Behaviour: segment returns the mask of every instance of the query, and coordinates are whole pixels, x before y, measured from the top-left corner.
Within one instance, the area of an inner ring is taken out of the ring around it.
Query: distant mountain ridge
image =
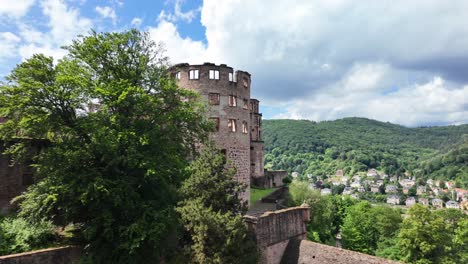
[[[410,128],[386,122],[382,122],[370,119],[353,117],[330,121],[316,122],[305,120],[263,120],[263,138],[265,142],[265,165],[274,169],[285,169],[290,172],[296,171],[302,174],[325,175],[330,175],[339,169],[343,169],[346,175],[351,175],[372,168],[376,168],[389,174],[402,174],[407,172],[418,177],[427,178],[435,178],[447,180],[457,180],[460,185],[468,185],[467,167],[468,163],[466,143],[468,139],[468,124],[453,126],[424,127]]]

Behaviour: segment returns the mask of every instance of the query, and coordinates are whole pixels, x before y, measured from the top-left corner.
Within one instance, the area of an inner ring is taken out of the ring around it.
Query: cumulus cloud
[[[346,116],[362,116],[383,121],[387,121],[410,126],[417,124],[426,124],[431,125],[468,123],[468,110],[466,104],[466,98],[468,98],[468,84],[460,87],[450,85],[439,76],[435,76],[433,79],[426,83],[410,85],[410,86],[399,88],[388,94],[363,92],[359,93],[347,93],[344,91],[340,94],[321,93],[315,96],[306,98],[303,100],[293,100],[287,108],[287,112],[275,117],[279,118],[307,119],[318,120],[331,120]]]
[[[92,23],[90,19],[81,16],[79,10],[68,6],[63,0],[44,0],[41,4],[43,14],[48,18],[48,31],[43,32],[36,28],[22,23],[18,24],[20,36],[26,41],[20,45],[18,49],[21,56],[24,59],[28,58],[36,53],[43,53],[49,56],[52,56],[57,59],[63,57],[66,53],[61,47],[61,46],[70,44],[73,39],[80,34],[84,34],[92,28]]]
[[[176,22],[180,20],[190,23],[197,15],[200,11],[201,7],[183,12],[182,9],[182,5],[184,1],[185,0],[175,0],[174,8],[173,12],[166,12],[163,10],[159,13],[158,20],[161,21],[165,21]]]
[[[5,15],[5,16],[18,18],[24,16],[30,8],[31,7],[32,7],[35,2],[35,0],[20,0],[22,1],[14,0],[0,0],[0,15]]]
[[[99,13],[100,16],[104,18],[108,18],[112,20],[113,24],[115,24],[117,20],[117,16],[115,11],[113,7],[108,6],[100,7],[102,6],[97,6],[95,9],[96,12]]]
[[[201,59],[205,58],[209,60],[210,58],[206,52],[206,48],[204,44],[199,41],[195,41],[187,37],[185,38],[181,37],[177,30],[176,24],[166,21],[160,21],[157,27],[150,27],[148,31],[152,39],[157,43],[163,42],[164,46],[166,50],[166,55],[170,58],[172,63],[188,62],[189,63],[197,63]]]
[[[3,60],[14,56],[16,49],[16,47],[21,40],[20,37],[10,32],[0,32],[0,62],[4,61]]]
[[[391,121],[408,125],[467,122],[463,116],[466,112],[466,92],[468,60],[468,29],[464,12],[468,9],[468,1],[457,0],[448,5],[443,1],[434,0],[394,1],[390,3],[368,0],[358,2],[343,0],[320,1],[302,0],[287,1],[273,0],[268,2],[235,0],[229,1],[205,0],[201,12],[201,22],[206,29],[207,46],[187,38],[181,38],[171,17],[164,16],[157,28],[165,34],[158,34],[158,39],[169,43],[166,48],[175,62],[182,61],[201,62],[211,60],[249,71],[253,77],[253,96],[261,99],[263,104],[269,106],[288,106],[281,116],[319,120],[349,116],[361,116]],[[458,96],[458,99],[437,103],[433,95],[448,97]]]
[[[133,26],[138,27],[142,24],[143,20],[140,18],[136,17],[132,19],[131,24]]]

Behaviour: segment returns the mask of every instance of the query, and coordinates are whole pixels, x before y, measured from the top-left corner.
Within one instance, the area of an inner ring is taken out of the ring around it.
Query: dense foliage
[[[406,172],[426,178],[450,180],[457,180],[460,185],[468,186],[468,162],[467,141],[463,142],[463,136],[468,133],[468,125],[437,127],[431,127],[409,128],[397,125],[361,118],[346,118],[341,120],[318,122],[302,120],[263,120],[263,135],[266,150],[265,161],[266,166],[275,169],[285,169],[290,172],[296,171],[302,174],[311,174],[316,176],[333,175],[338,169],[342,169],[346,175],[353,175],[358,172],[366,171],[371,168],[375,168],[385,172],[390,175],[400,175]]]
[[[189,169],[191,175],[183,184],[181,191],[184,198],[177,209],[190,238],[190,257],[193,263],[233,263],[257,263],[256,245],[253,239],[253,235],[248,231],[242,217],[246,210],[246,204],[238,197],[245,188],[234,179],[235,169],[227,169],[225,157],[216,149],[208,145],[203,150],[198,159],[192,163]]]
[[[308,183],[295,180],[290,186],[289,204],[298,205],[305,202],[311,206],[311,220],[308,225],[308,239],[322,243],[333,244],[336,235],[341,234],[342,244],[344,248],[405,262],[410,263],[465,263],[468,259],[468,216],[459,210],[455,209],[444,209],[433,211],[427,207],[417,204],[410,208],[405,218],[402,217],[402,211],[383,205],[372,205],[366,201],[360,201],[336,195],[321,196],[318,191],[308,189]]]
[[[339,232],[347,213],[347,208],[356,203],[356,201],[348,197],[343,198],[340,196],[335,195],[331,196],[321,196],[319,191],[315,190],[313,191],[309,189],[309,184],[304,181],[296,181],[296,180],[291,183],[289,187],[288,204],[291,206],[297,206],[305,203],[309,205],[311,213],[310,221],[307,227],[308,232],[307,236],[309,240],[329,244],[333,244],[336,236]]]
[[[19,215],[32,222],[48,219],[58,224],[79,223],[90,261],[94,263],[144,263],[149,259],[158,259],[168,246],[165,241],[174,230],[176,215],[174,208],[178,200],[178,189],[186,176],[187,158],[194,155],[194,143],[205,136],[208,126],[196,100],[183,100],[197,96],[192,92],[178,88],[174,81],[168,77],[165,58],[147,34],[133,30],[120,33],[92,33],[75,41],[67,48],[69,55],[55,63],[52,58],[41,55],[35,55],[17,66],[7,78],[8,82],[0,87],[0,116],[6,117],[8,121],[0,126],[2,142],[15,143],[6,150],[16,158],[31,159],[39,181],[17,199],[21,208]],[[32,157],[27,156],[30,145],[45,142],[39,154]]]
[[[45,247],[50,245],[54,242],[56,237],[54,225],[49,221],[40,221],[34,224],[31,223],[22,218],[15,218],[11,217],[3,219],[0,218],[0,255],[5,255],[23,252]]]

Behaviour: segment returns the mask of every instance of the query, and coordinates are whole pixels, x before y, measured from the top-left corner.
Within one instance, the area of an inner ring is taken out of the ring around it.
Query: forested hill
[[[466,143],[468,136],[468,125],[433,127],[408,128],[403,126],[362,118],[345,118],[341,120],[317,122],[302,120],[263,120],[263,138],[265,142],[265,160],[266,166],[275,169],[285,169],[290,172],[296,171],[302,174],[325,175],[334,174],[337,169],[343,169],[346,175],[351,175],[372,168],[376,168],[391,175],[408,172],[417,176],[432,177],[443,179],[457,179],[461,182],[467,183],[467,165],[468,161]]]

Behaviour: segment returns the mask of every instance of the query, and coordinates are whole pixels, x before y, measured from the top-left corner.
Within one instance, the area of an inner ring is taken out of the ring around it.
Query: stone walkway
[[[254,216],[260,215],[265,212],[268,211],[275,211],[276,209],[276,204],[274,203],[267,203],[260,201],[258,201],[250,207],[247,213],[249,215],[256,215]]]

